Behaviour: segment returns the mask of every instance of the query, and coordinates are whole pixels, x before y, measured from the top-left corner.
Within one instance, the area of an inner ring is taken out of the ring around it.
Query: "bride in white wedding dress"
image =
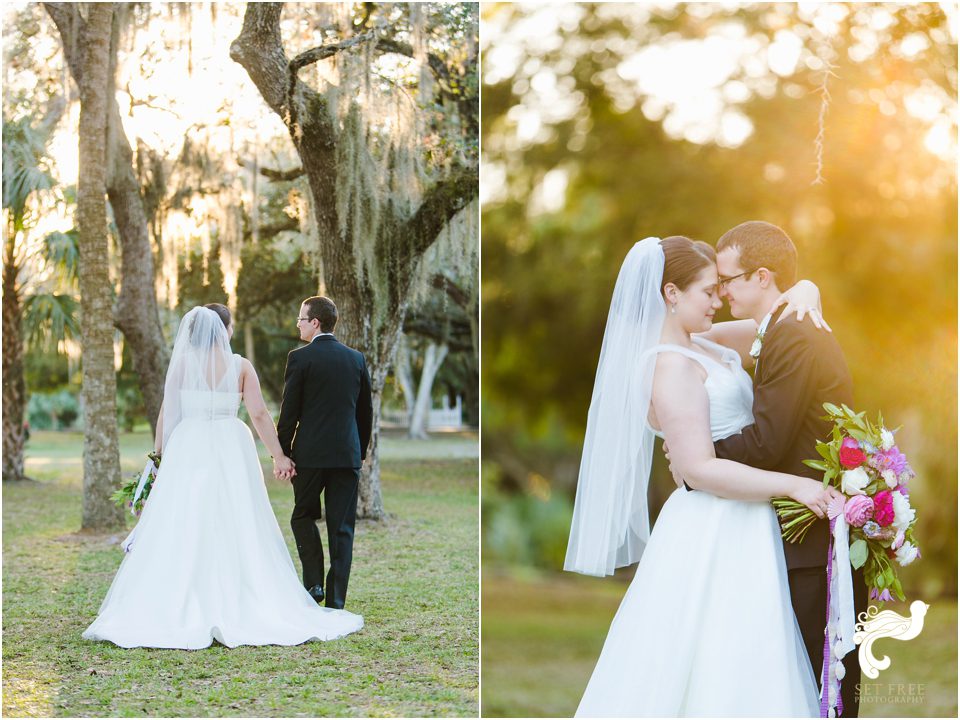
[[[232,323],[225,306],[195,307],[181,321],[166,378],[164,400],[157,435],[162,464],[139,521],[126,544],[128,551],[100,608],[99,615],[82,635],[88,640],[107,640],[119,646],[196,649],[210,646],[214,640],[232,648],[239,645],[295,645],[311,640],[332,640],[363,628],[362,616],[319,606],[300,582],[269,501],[252,434],[236,416],[242,399],[260,436],[281,472],[292,471],[292,463],[283,455],[252,364],[231,352]]]
[[[713,442],[735,433],[752,422],[752,384],[736,352],[693,335],[708,330],[721,303],[713,248],[679,236],[665,239],[649,238],[636,244],[625,259],[613,294],[590,408],[565,569],[598,576],[639,561],[636,573],[615,617],[576,715],[585,717],[772,716],[819,716],[818,689],[792,608],[779,528],[770,497],[793,496],[822,516],[832,495],[814,480],[756,469],[714,457]],[[692,489],[679,486],[666,501],[650,533],[646,496],[655,435],[666,436],[673,464]]]

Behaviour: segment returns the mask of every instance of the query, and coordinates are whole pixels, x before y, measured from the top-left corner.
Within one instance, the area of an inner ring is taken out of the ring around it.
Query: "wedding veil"
[[[665,304],[661,294],[664,255],[658,238],[648,238],[634,244],[623,262],[614,290],[604,335],[588,417],[570,535],[564,569],[590,575],[610,575],[616,568],[638,562],[649,535],[647,491],[654,444],[654,434],[647,421],[650,404],[656,355],[644,352],[659,343],[665,315]]]
[[[168,440],[174,429],[183,418],[185,409],[200,416],[214,417],[217,411],[217,392],[238,392],[238,366],[234,361],[227,330],[217,312],[201,306],[190,310],[181,320],[165,380],[162,422],[163,437],[161,448],[166,449]]]

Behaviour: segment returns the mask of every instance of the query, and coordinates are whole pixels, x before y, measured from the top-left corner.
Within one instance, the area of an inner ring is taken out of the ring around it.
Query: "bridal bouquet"
[[[111,496],[114,503],[121,507],[125,506],[130,507],[133,514],[139,516],[147,499],[159,468],[161,457],[158,452],[152,452],[147,455],[148,461],[141,473],[135,474],[118,490]]]
[[[842,514],[849,528],[849,561],[854,569],[863,567],[871,599],[886,601],[905,598],[893,564],[906,566],[921,556],[914,535],[916,513],[909,503],[908,482],[916,476],[905,456],[895,444],[894,432],[884,428],[882,415],[874,425],[861,413],[855,413],[845,405],[838,407],[826,402],[823,407],[834,424],[830,442],[817,442],[818,460],[805,460],[805,464],[824,473],[824,485],[831,484],[845,495],[844,503],[832,503],[828,514],[833,518]],[[791,542],[801,541],[809,528],[817,518],[809,508],[791,499],[779,498],[772,501],[780,518],[784,540]]]

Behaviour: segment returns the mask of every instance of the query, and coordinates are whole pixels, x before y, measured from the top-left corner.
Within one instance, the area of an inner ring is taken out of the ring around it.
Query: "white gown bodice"
[[[745,427],[753,423],[752,405],[753,401],[752,379],[742,366],[739,354],[733,350],[703,338],[693,337],[692,341],[715,356],[720,356],[720,361],[702,353],[679,345],[667,344],[658,345],[647,351],[651,353],[676,352],[694,360],[702,365],[708,375],[704,383],[709,399],[711,437],[716,441],[740,432]],[[663,434],[652,428],[659,438]]]
[[[236,392],[181,390],[180,394],[183,419],[191,419],[212,420],[236,417],[240,406],[241,394]]]
[[[239,378],[240,372],[241,358],[240,354],[233,354],[232,359],[235,364],[235,375],[227,373],[221,380],[218,388],[214,390],[204,389],[183,389],[179,390],[182,418],[186,420],[216,420],[236,418],[242,398],[239,387],[233,388],[229,387],[233,377]]]

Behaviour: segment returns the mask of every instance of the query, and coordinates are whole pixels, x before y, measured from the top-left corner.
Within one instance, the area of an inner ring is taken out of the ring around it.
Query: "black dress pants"
[[[295,501],[291,524],[302,566],[304,586],[309,589],[317,585],[325,587],[326,607],[337,608],[344,607],[351,566],[360,470],[353,468],[303,468],[297,467],[293,482]],[[324,494],[330,566],[324,586],[324,553],[317,522],[321,517],[321,493]]]
[[[827,608],[827,583],[825,567],[791,568],[788,573],[792,604],[796,615],[805,647],[810,659],[819,689],[822,682],[822,670]],[[856,648],[845,656],[843,660],[845,675],[841,683],[841,697],[843,701],[843,718],[858,718],[859,706],[859,685],[861,681],[861,671]],[[867,592],[862,570],[854,570],[853,575],[854,597],[854,608],[857,615],[867,608]]]

